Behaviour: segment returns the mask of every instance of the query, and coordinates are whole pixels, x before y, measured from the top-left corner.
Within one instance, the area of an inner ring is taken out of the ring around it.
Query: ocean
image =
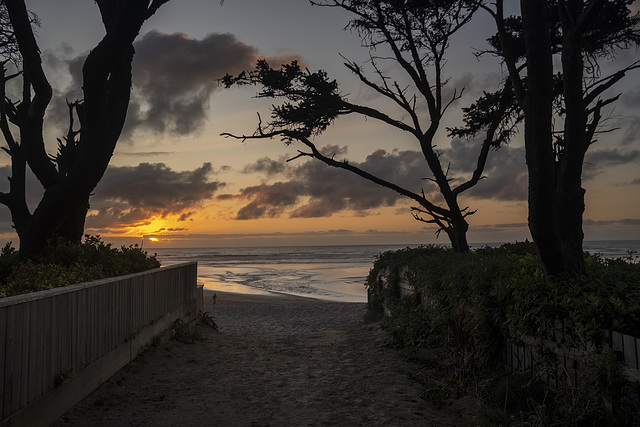
[[[416,245],[373,245],[369,246],[308,246],[286,247],[254,247],[153,249],[149,253],[156,253],[159,261],[165,266],[194,261],[198,261],[198,282],[207,289],[252,294],[280,293],[328,300],[350,302],[366,302],[365,280],[377,256],[381,253],[392,250],[396,250]],[[640,240],[619,240],[615,241],[591,241],[584,244],[585,251],[605,257],[614,258],[640,255]],[[475,248],[486,246],[499,246],[498,242],[486,244],[471,244]]]

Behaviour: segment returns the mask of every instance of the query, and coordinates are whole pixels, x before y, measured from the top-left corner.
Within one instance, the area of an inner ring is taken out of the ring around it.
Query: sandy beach
[[[433,409],[419,397],[421,387],[405,374],[410,367],[397,352],[388,347],[385,337],[378,324],[363,324],[364,303],[333,302],[276,294],[253,295],[216,292],[215,305],[212,291],[205,291],[205,310],[215,318],[219,332],[203,326],[195,327],[200,339],[191,344],[170,340],[153,347],[119,372],[56,422],[55,426],[88,425],[111,426],[385,426],[444,426],[456,424],[451,414]]]

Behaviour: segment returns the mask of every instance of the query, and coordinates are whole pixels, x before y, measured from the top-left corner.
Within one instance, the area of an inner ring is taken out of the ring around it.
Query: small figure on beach
[[[217,295],[215,292],[212,297],[214,305],[216,304]]]

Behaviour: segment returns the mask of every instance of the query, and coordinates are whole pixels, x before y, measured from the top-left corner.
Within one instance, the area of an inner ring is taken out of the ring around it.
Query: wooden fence
[[[513,371],[535,371],[540,373],[543,380],[553,388],[558,388],[562,386],[574,387],[578,386],[580,379],[580,363],[586,359],[589,352],[595,349],[594,345],[573,346],[568,342],[560,324],[555,332],[553,340],[546,340],[523,345],[518,345],[508,342],[505,346],[502,357],[506,365]],[[602,330],[602,342],[599,348],[612,350],[623,364],[623,373],[628,380],[640,383],[640,339],[635,337],[608,330]],[[544,361],[540,354],[541,350],[548,354]]]
[[[202,289],[197,289],[197,263],[189,263],[151,270],[145,272],[0,299],[0,426],[17,425],[49,425],[140,353],[160,333],[170,327],[176,319],[193,320],[197,314],[198,297],[201,305]]]
[[[508,342],[504,346],[502,357],[504,362],[512,371],[521,371],[538,370],[542,367],[546,367],[543,379],[553,388],[562,384],[575,387],[579,380],[579,362],[584,359],[588,350],[593,349],[593,345],[581,350],[570,345],[563,333],[564,329],[563,325],[559,325],[553,335],[553,339],[524,345],[518,345]],[[608,330],[602,330],[603,338],[601,348],[611,349],[624,364],[623,373],[630,381],[640,382],[640,339],[635,337]],[[398,274],[401,279],[397,286],[397,297],[405,297],[414,295],[415,291],[407,279],[408,270],[406,266],[399,269]],[[386,279],[390,272],[386,270],[382,270],[377,278],[378,286],[382,289],[387,287]],[[542,348],[554,358],[554,363],[549,364],[549,360],[542,361],[538,351]],[[429,300],[420,295],[419,301],[423,304],[429,304]],[[385,307],[385,315],[389,315],[389,310]],[[553,366],[553,370],[548,369],[549,365]]]

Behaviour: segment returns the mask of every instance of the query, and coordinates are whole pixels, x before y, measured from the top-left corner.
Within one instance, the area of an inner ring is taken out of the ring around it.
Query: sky
[[[400,195],[312,159],[300,158],[287,163],[302,147],[284,145],[279,139],[243,141],[221,137],[220,133],[252,134],[258,123],[258,114],[267,119],[272,101],[256,99],[257,87],[224,89],[217,80],[224,75],[252,69],[259,57],[276,66],[297,59],[311,71],[323,69],[340,83],[340,89],[350,102],[373,105],[400,119],[402,114],[370,91],[343,66],[345,58],[367,66],[369,54],[357,34],[344,29],[351,16],[341,9],[312,6],[305,0],[225,0],[171,0],[145,24],[135,44],[133,91],[125,129],[109,167],[93,194],[85,231],[117,244],[142,244],[145,248],[166,247],[448,243],[444,233],[437,239],[435,227],[412,219],[409,201]],[[586,190],[585,239],[640,239],[640,72],[634,72],[609,94],[622,96],[609,112],[607,126],[617,130],[600,135],[587,156],[582,183]],[[52,154],[67,124],[65,100],[81,99],[79,75],[84,57],[103,35],[97,6],[90,0],[27,0],[27,7],[41,18],[37,36],[47,74],[55,93],[46,117],[46,140]],[[477,243],[521,241],[530,237],[527,227],[527,176],[521,137],[490,154],[483,181],[460,197],[460,204],[478,212],[470,217],[469,242]],[[341,118],[314,141],[323,151],[420,192],[431,194],[433,190],[415,140],[372,120],[351,116]],[[469,179],[479,148],[478,142],[448,138],[444,127],[461,125],[461,110],[485,90],[492,90],[504,75],[500,64],[485,56],[479,60],[473,54],[483,48],[493,28],[487,14],[479,14],[450,45],[445,72],[450,78],[448,93],[464,87],[464,96],[452,106],[436,139],[445,166],[450,162],[452,175]],[[0,205],[0,240],[19,242],[12,229],[8,209]],[[622,53],[613,63],[602,63],[603,74],[634,61],[639,53],[634,49]],[[34,208],[43,190],[31,179],[27,198]],[[381,62],[384,72],[402,82],[403,76],[393,62]],[[9,157],[0,154],[0,176],[9,176]],[[0,191],[8,191],[7,180],[0,177]]]

